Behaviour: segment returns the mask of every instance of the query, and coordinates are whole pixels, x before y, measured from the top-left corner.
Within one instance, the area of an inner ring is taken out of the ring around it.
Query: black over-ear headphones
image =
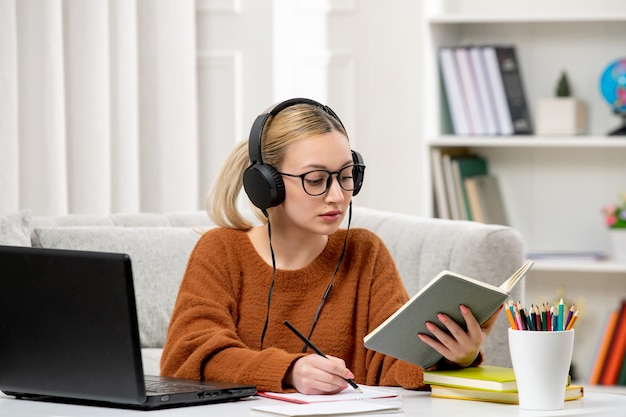
[[[262,210],[278,205],[285,199],[285,189],[282,176],[274,167],[263,162],[261,153],[262,143],[261,139],[264,127],[270,116],[274,116],[289,107],[299,104],[309,104],[322,109],[337,120],[343,127],[343,123],[332,109],[314,100],[303,98],[294,98],[279,103],[267,112],[260,115],[256,118],[252,126],[249,137],[249,156],[252,164],[245,170],[243,177],[243,183],[245,191],[254,205]],[[361,188],[364,177],[364,160],[358,152],[352,150],[352,158],[355,165],[353,172],[355,186],[352,196],[357,195]]]

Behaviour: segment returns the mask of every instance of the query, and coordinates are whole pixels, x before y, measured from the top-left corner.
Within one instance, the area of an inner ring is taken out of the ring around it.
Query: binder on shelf
[[[595,385],[600,383],[602,370],[608,353],[610,343],[615,327],[619,313],[617,309],[614,310],[610,311],[606,320],[605,323],[601,338],[598,345],[589,378],[589,384]]]
[[[458,207],[451,207],[451,204],[455,204],[456,199],[451,201],[448,195],[449,186],[448,185],[452,178],[451,173],[451,157],[467,154],[467,149],[463,147],[443,148],[435,147],[431,149],[431,160],[433,187],[433,193],[437,217],[444,219],[448,219],[459,218]],[[447,155],[446,160],[446,166],[444,169],[444,155]],[[453,218],[453,209],[455,213]]]
[[[601,373],[600,385],[615,385],[618,381],[622,363],[626,352],[626,300],[623,299],[619,312],[611,340],[609,344],[609,349]]]
[[[492,224],[509,225],[497,178],[492,175],[477,175],[465,179],[465,183],[472,219],[476,221],[488,224]]]
[[[482,107],[473,65],[471,61],[469,50],[463,47],[458,47],[454,49],[461,85],[465,98],[467,114],[471,128],[470,131],[476,135],[486,135],[485,123],[483,121],[485,111]]]
[[[478,95],[480,103],[480,107],[483,114],[484,131],[486,135],[496,135],[501,134],[496,118],[496,112],[493,95],[481,46],[477,46],[469,48],[469,53],[473,69],[478,90]]]
[[[431,148],[430,152],[431,154],[431,170],[433,191],[435,216],[442,219],[450,219],[450,208],[446,194],[446,190],[443,173],[441,148]]]
[[[618,376],[616,384],[622,386],[626,386],[626,355],[624,355],[622,359],[621,369]]]
[[[464,94],[461,86],[458,68],[453,48],[444,47],[439,50],[440,66],[444,89],[448,104],[454,132],[457,135],[470,135],[471,132],[468,118],[466,114],[466,107]]]
[[[446,194],[448,199],[450,210],[450,218],[454,220],[462,220],[460,201],[458,199],[458,194],[456,188],[456,183],[454,180],[454,175],[452,169],[452,159],[450,154],[443,154],[442,159],[443,173],[446,190]]]
[[[514,46],[493,46],[489,45],[482,48],[493,94],[499,125],[503,135],[522,134],[532,134],[529,112],[524,92],[521,71]]]
[[[453,158],[451,162],[453,175],[455,184],[455,190],[457,194],[457,198],[460,208],[459,210],[461,219],[466,220],[473,220],[473,218],[469,203],[465,184],[465,180],[471,177],[479,175],[486,175],[488,172],[487,165],[487,161],[483,158],[476,155],[466,155]]]

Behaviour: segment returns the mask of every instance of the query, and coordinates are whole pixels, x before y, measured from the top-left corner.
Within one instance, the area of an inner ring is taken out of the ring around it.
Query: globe
[[[600,78],[600,89],[603,97],[611,107],[614,113],[621,115],[623,123],[621,127],[614,131],[609,133],[609,135],[626,135],[626,58],[621,58],[611,62],[604,70]]]

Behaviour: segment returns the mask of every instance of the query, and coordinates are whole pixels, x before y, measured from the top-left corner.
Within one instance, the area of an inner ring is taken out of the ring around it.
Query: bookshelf
[[[614,59],[626,56],[623,40],[626,36],[626,2],[613,0],[581,1],[547,1],[530,0],[525,2],[478,0],[431,0],[423,2],[422,48],[423,52],[421,91],[425,113],[422,131],[423,213],[435,214],[431,170],[430,155],[433,148],[467,147],[470,151],[488,160],[490,172],[498,177],[510,225],[523,234],[527,251],[610,251],[609,235],[603,223],[600,207],[617,201],[617,194],[626,190],[626,137],[609,137],[605,134],[620,124],[620,119],[612,113],[599,92],[599,78],[604,68]],[[588,113],[587,134],[582,136],[454,136],[440,79],[437,55],[440,47],[484,44],[515,45],[532,122],[535,122],[535,108],[539,98],[552,96],[561,71],[566,70],[575,96],[586,103]],[[616,307],[626,294],[626,264],[611,261],[593,262],[584,260],[550,261],[539,261],[526,279],[526,302],[532,302],[538,297],[555,297],[560,290],[585,304],[584,319],[578,322],[574,361],[581,379],[586,378],[592,363],[603,323],[609,310]]]

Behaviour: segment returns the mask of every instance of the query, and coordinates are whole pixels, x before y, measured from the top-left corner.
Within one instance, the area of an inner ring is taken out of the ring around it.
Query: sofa
[[[165,340],[170,316],[189,254],[202,232],[214,226],[203,211],[158,214],[153,213],[95,215],[32,216],[27,209],[0,218],[0,245],[28,246],[128,253],[131,258],[134,279],[144,370],[146,374],[158,374],[161,350]],[[444,268],[494,284],[499,285],[522,265],[524,258],[523,239],[517,231],[509,227],[472,222],[425,218],[355,206],[351,226],[370,229],[381,237],[391,252],[408,292],[411,296]],[[505,315],[501,314],[494,330],[482,346],[486,364],[510,366],[506,329],[508,325]],[[520,300],[524,285],[523,279],[512,292],[512,298]]]

